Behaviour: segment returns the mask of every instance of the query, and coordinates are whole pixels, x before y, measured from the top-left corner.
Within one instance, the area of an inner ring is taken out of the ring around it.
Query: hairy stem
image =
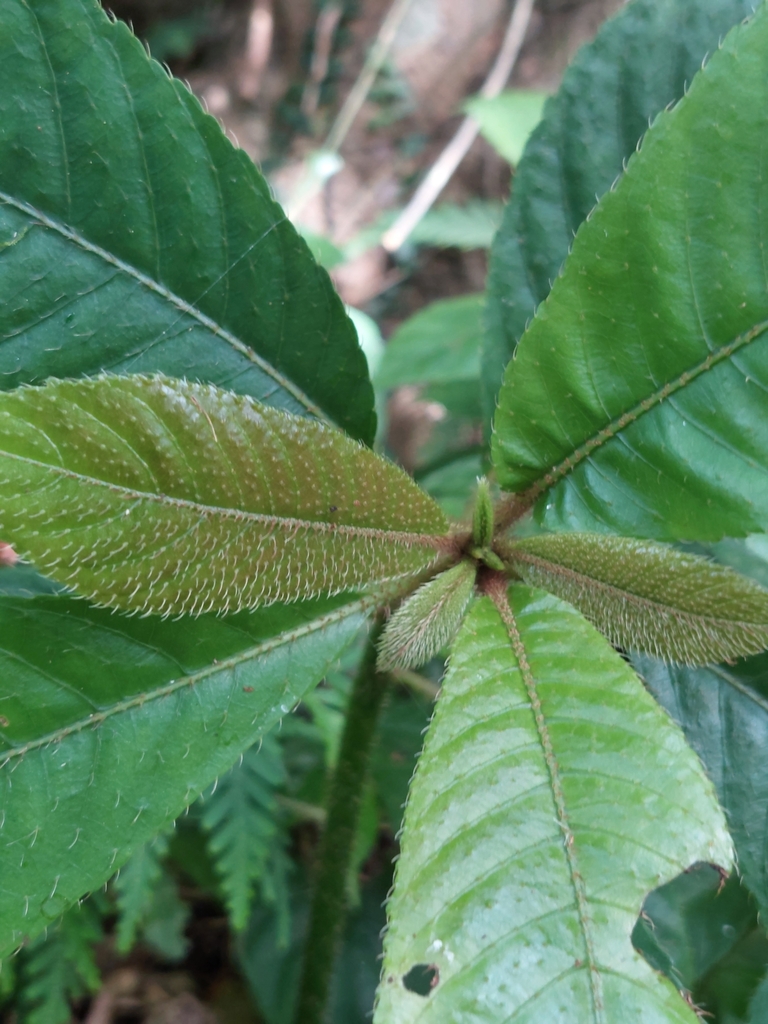
[[[346,883],[377,722],[388,692],[390,677],[376,671],[377,643],[384,623],[378,619],[371,633],[353,686],[336,768],[330,787],[326,825],[320,845],[303,969],[295,1018],[296,1024],[319,1024],[323,1021],[334,963],[346,909]]]

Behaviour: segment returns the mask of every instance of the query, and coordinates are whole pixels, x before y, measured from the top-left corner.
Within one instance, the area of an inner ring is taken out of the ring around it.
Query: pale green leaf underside
[[[761,7],[751,22],[732,31],[675,109],[660,115],[618,183],[579,230],[563,272],[526,333],[506,374],[495,424],[494,459],[503,488],[539,498],[539,519],[550,529],[588,530],[597,528],[659,539],[712,539],[761,531],[768,520],[768,274],[763,245],[768,237],[768,180],[763,167],[768,130],[768,9]]]
[[[290,710],[325,674],[359,630],[375,599],[277,606],[224,619],[213,616],[173,621],[115,615],[67,597],[0,600],[0,957],[56,919],[74,901],[103,884],[132,852],[172,822],[196,796]]]
[[[614,645],[695,666],[756,654],[768,647],[768,591],[725,566],[651,542],[596,534],[563,534],[535,536],[516,543],[510,552],[513,567],[528,584],[548,590],[577,607]]]
[[[333,429],[215,388],[160,378],[104,376],[93,380],[53,382],[0,395],[0,535],[45,573],[99,604],[162,615],[232,610],[338,592],[418,573],[436,561],[436,537],[448,529],[441,509],[397,467]]]
[[[355,332],[325,272],[317,266],[247,154],[235,147],[187,89],[150,58],[125,24],[112,22],[95,0],[57,0],[53,3],[1,0],[0,17],[0,388],[109,371],[126,373],[159,372],[209,381],[290,411],[331,418],[354,436],[370,442],[375,431],[372,390]]]
[[[732,847],[712,787],[678,729],[652,699],[629,667],[576,611],[552,597],[516,584],[509,594],[528,670],[528,685],[513,650],[513,637],[488,597],[475,603],[454,645],[450,665],[409,797],[386,944],[376,1024],[500,1024],[694,1024],[696,1018],[668,982],[656,974],[631,946],[630,935],[646,893],[698,860],[730,865]],[[401,979],[417,964],[434,964],[440,980],[426,998],[406,990]]]

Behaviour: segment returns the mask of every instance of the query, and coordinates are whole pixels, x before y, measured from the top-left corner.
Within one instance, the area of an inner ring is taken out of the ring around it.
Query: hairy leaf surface
[[[24,388],[0,395],[0,533],[41,570],[101,605],[161,614],[220,612],[328,594],[419,572],[435,562],[437,538],[448,526],[438,506],[399,469],[334,429],[211,387],[159,378],[105,376],[89,380],[52,382],[41,388]]]
[[[712,787],[684,738],[627,665],[577,612],[549,595],[516,584],[509,592],[514,619],[505,622],[488,597],[476,601],[457,640],[407,805],[375,1022],[496,1024],[513,1019],[518,1024],[694,1024],[696,1017],[669,983],[658,976],[631,946],[630,935],[647,892],[698,860],[730,864],[730,841]],[[403,984],[418,964],[431,967],[433,986],[422,996]]]
[[[483,386],[488,419],[492,417],[503,371],[538,304],[546,298],[567,255],[576,232],[600,196],[607,192],[656,114],[683,95],[706,55],[713,52],[729,28],[753,12],[753,0],[634,0],[603,25],[594,42],[582,48],[566,72],[557,95],[546,104],[543,122],[534,132],[516,171],[510,200],[492,250],[489,272],[483,359]]]
[[[763,174],[764,149],[768,138],[768,8],[760,7],[752,21],[733,30],[675,109],[659,116],[614,191],[605,196],[578,234],[563,274],[537,314],[505,376],[495,425],[494,458],[502,487],[540,498],[538,514],[548,528],[597,529],[660,539],[712,539],[761,531],[768,520],[768,291],[762,239],[768,236],[768,177]]]
[[[221,619],[213,615],[173,621],[119,616],[67,597],[0,598],[0,957],[27,937],[38,933],[81,895],[102,885],[133,852],[165,826],[316,684],[358,631],[374,600],[334,600],[271,608]]]
[[[727,816],[736,851],[740,871],[747,885],[757,899],[764,922],[768,913],[768,656],[764,655],[730,666],[697,669],[667,665],[650,657],[637,655],[632,661],[653,694],[681,726],[689,742],[699,755],[715,785]]]
[[[190,92],[150,59],[125,24],[113,23],[94,0],[56,0],[55,4],[2,0],[0,14],[0,375],[3,389],[56,377],[90,375],[101,371],[158,372],[213,382],[294,412],[330,417],[355,437],[371,442],[375,428],[372,391],[354,330],[325,272],[319,269],[247,155],[235,148]]]
[[[381,672],[419,667],[438,654],[440,650],[452,640],[458,630],[474,589],[476,566],[471,560],[462,560],[459,564],[443,572],[424,584],[408,597],[387,622],[380,640],[377,667]]]
[[[768,645],[768,591],[725,566],[654,543],[596,534],[552,534],[517,541],[510,552],[513,567],[528,584],[550,591],[578,608],[614,645],[655,655],[663,659],[696,665],[729,660],[763,651]]]

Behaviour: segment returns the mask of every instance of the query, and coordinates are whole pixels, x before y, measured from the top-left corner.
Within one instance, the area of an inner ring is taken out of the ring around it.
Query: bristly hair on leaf
[[[473,593],[477,568],[473,561],[465,559],[424,584],[408,597],[392,616],[384,628],[379,646],[377,669],[383,671],[417,668],[435,656],[456,634]]]
[[[755,654],[768,648],[768,591],[731,569],[658,543],[598,534],[565,533],[538,536],[514,542],[505,554],[507,562],[526,583],[551,592],[576,607],[616,646],[691,665],[704,665]]]

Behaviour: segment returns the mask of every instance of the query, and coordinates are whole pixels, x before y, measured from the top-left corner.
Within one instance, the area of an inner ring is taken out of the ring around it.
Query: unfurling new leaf
[[[435,656],[456,634],[473,593],[476,570],[475,563],[464,559],[457,565],[440,574],[416,590],[395,612],[384,629],[380,643],[377,664],[379,671],[416,668]]]
[[[508,554],[515,571],[530,585],[546,589],[575,606],[617,646],[692,665],[703,665],[757,653],[768,647],[768,591],[728,568],[657,543],[604,535],[571,534],[542,535],[517,542]]]
[[[149,613],[172,614],[230,611],[344,591],[418,574],[436,564],[447,523],[439,507],[403,471],[332,428],[212,387],[158,377],[104,377],[88,380],[51,382],[40,388],[23,388],[0,396],[0,536],[45,573],[99,604]]]

